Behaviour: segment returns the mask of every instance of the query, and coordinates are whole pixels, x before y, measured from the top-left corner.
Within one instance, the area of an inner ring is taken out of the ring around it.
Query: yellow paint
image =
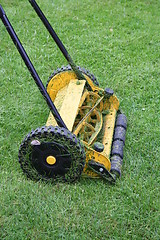
[[[67,88],[67,86],[66,86],[62,88],[57,92],[56,97],[54,101],[54,103],[58,111],[60,111],[64,98],[66,94]],[[57,123],[51,112],[50,112],[49,116],[47,120],[46,126],[51,126],[51,125],[53,126],[57,126]],[[50,92],[52,91],[51,89]]]
[[[49,82],[48,86],[47,87],[47,91],[51,98],[54,103],[54,101],[58,92],[63,88],[69,84],[70,80],[75,79],[74,75],[76,75],[69,71],[66,71],[55,75]]]
[[[69,84],[58,91],[58,92],[54,101],[54,103],[56,107],[59,112],[61,117],[69,130],[72,131],[72,130],[75,120],[77,114],[78,108],[81,98],[84,88],[86,81],[81,79],[80,84],[77,84],[77,80],[70,80]],[[56,121],[51,112],[47,121],[46,126],[51,126],[49,125],[55,126],[57,125]]]
[[[78,109],[78,108],[83,91],[86,81],[81,79],[80,84],[77,85],[77,80],[71,80],[69,84],[68,85],[67,91],[63,102],[60,110],[60,114],[67,127],[71,132],[74,124]]]
[[[101,130],[103,122],[102,119],[102,114],[98,111],[96,110],[93,110],[93,114],[95,112],[96,119],[94,125],[95,126],[93,126],[91,121],[93,121],[89,119],[90,117],[90,115],[89,115],[80,122],[74,131],[74,133],[77,137],[79,135],[81,139],[89,145],[91,145],[94,141]],[[82,137],[83,134],[83,139]]]
[[[103,122],[102,115],[103,106],[103,102],[104,96],[100,97],[97,93],[86,91],[85,91],[81,99],[79,108],[78,115],[82,117],[81,118],[80,120],[75,122],[74,131],[73,131],[76,136],[78,136],[89,145],[91,145],[101,130]]]
[[[111,149],[113,136],[114,132],[115,121],[116,117],[116,109],[114,109],[113,106],[110,110],[109,114],[107,114],[104,118],[103,134],[103,138],[102,142],[104,146],[104,148],[103,152],[109,157],[110,157],[110,153]]]
[[[111,167],[110,158],[109,160],[110,155],[115,124],[116,114],[118,110],[119,106],[119,102],[118,98],[114,95],[109,98],[109,99],[99,93],[105,92],[100,87],[95,86],[90,78],[84,74],[92,90],[89,92],[85,86],[85,80],[81,80],[77,82],[77,78],[76,74],[72,71],[65,71],[55,75],[50,81],[48,85],[47,90],[51,98],[68,128],[71,131],[81,139],[84,144],[85,148],[86,156],[86,163],[83,172],[83,176],[95,177],[99,177],[99,175],[88,168],[88,161],[92,159],[96,162],[102,164],[109,172]],[[91,146],[97,139],[99,133],[103,134],[101,137],[104,148],[103,152],[99,153],[92,149]],[[51,112],[46,123],[47,126],[51,125],[56,126],[57,124]],[[56,163],[56,159],[52,156],[49,156],[46,160],[48,164],[52,165]],[[103,111],[109,112],[108,114],[104,115]]]
[[[98,174],[89,169],[87,165],[89,160],[91,160],[91,159],[98,163],[102,164],[109,172],[111,168],[111,164],[109,158],[108,158],[103,154],[105,153],[101,153],[97,152],[85,144],[86,158],[86,162],[83,172],[83,176],[90,176],[88,177],[98,178],[99,176]]]
[[[104,101],[104,110],[106,110],[110,108],[112,105],[112,108],[115,108],[117,112],[119,108],[119,102],[118,98],[114,95],[109,98],[111,99],[106,99],[106,101]]]
[[[77,81],[77,77],[76,74],[72,71],[65,71],[60,73],[59,73],[54,76],[49,82],[49,83],[47,87],[47,91],[49,94],[52,100],[53,102],[55,98],[58,91],[68,84],[70,81],[71,80],[76,79]],[[94,85],[94,84],[90,78],[86,75],[84,74],[85,77],[88,83],[92,89],[93,92],[98,92],[100,90],[104,90]]]
[[[56,158],[53,156],[48,156],[46,160],[46,162],[50,165],[54,165],[56,162]]]

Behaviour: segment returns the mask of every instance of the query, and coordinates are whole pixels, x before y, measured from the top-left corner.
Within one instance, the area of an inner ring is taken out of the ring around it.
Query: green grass
[[[78,1],[64,0],[60,1],[45,0],[47,1],[38,0],[39,4],[45,13],[77,65],[84,66],[96,75],[102,88],[109,87],[113,89],[120,100],[121,108],[127,116],[128,124],[122,176],[115,186],[111,186],[103,180],[82,179],[74,184],[61,184],[53,185],[27,180],[21,170],[18,160],[18,148],[25,135],[33,129],[45,124],[49,111],[46,105],[18,53],[10,39],[2,23],[0,23],[0,239],[14,240],[31,239],[117,239],[159,239],[160,233],[160,160],[160,77],[160,41],[159,37],[160,21],[159,15],[160,11],[160,2],[156,0],[127,1],[85,0]],[[35,66],[44,84],[53,70],[67,63],[27,1],[5,0],[1,3]]]

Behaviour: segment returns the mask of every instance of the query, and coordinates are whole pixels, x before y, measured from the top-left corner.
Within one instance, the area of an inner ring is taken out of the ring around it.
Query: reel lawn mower
[[[103,89],[99,87],[96,77],[84,68],[77,67],[70,56],[38,5],[35,0],[29,0],[30,3],[66,59],[69,65],[58,69],[53,74],[49,79],[45,88],[14,30],[5,13],[1,5],[0,8],[0,17],[14,43],[32,76],[40,91],[47,103],[50,110],[49,116],[45,125],[32,131],[25,137],[20,146],[19,153],[19,162],[24,172],[29,178],[37,180],[42,179],[53,182],[61,181],[70,182],[77,180],[80,176],[97,178],[101,177],[111,182],[115,182],[117,178],[121,175],[121,171],[123,159],[123,153],[127,124],[126,116],[119,111],[119,101],[110,88]]]

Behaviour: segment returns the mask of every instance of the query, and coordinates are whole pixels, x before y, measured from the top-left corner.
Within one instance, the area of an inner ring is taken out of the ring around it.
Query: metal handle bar
[[[67,128],[61,117],[59,113],[46,90],[32,63],[22,45],[11,24],[8,19],[1,5],[0,6],[0,17],[9,34],[11,38],[18,50],[22,58],[36,83],[40,91],[47,103],[52,113],[56,120],[58,125],[67,129]]]
[[[59,38],[54,30],[45,16],[44,13],[43,13],[38,5],[35,0],[29,0],[29,1],[39,17],[50,34],[56,43],[59,48],[70,65],[77,76],[77,77],[79,80],[84,79],[86,79],[82,73],[77,67],[73,61],[71,57],[67,51],[65,47]]]

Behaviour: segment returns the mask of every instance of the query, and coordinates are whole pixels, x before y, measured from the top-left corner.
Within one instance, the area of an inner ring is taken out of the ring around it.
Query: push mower
[[[31,5],[56,43],[66,59],[69,65],[56,70],[49,79],[45,88],[14,30],[5,13],[0,4],[0,17],[14,43],[32,76],[40,91],[47,103],[50,110],[49,116],[45,126],[37,128],[29,133],[22,142],[19,149],[19,162],[24,172],[29,178],[37,180],[42,179],[53,182],[61,181],[72,182],[80,178],[80,176],[97,178],[101,177],[109,181],[114,183],[121,174],[127,122],[126,116],[119,111],[119,102],[112,89],[108,88],[103,89],[99,87],[96,77],[84,68],[77,67],[61,41],[53,29],[38,5],[35,0],[29,0]]]

